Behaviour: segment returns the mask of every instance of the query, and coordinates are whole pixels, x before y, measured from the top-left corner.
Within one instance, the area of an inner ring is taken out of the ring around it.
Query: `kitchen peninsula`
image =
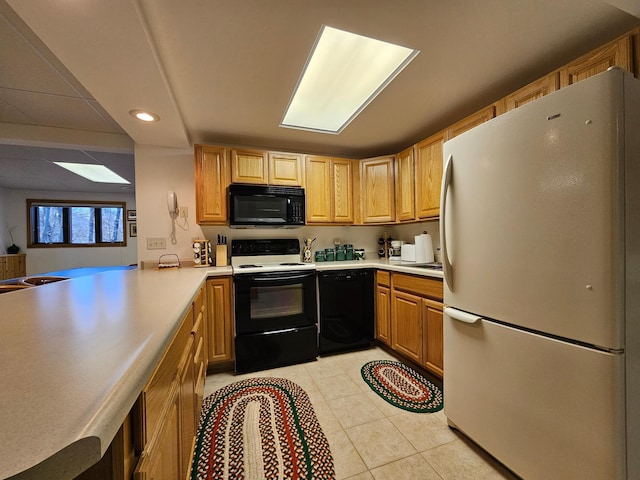
[[[192,301],[207,278],[231,275],[231,267],[194,268],[185,267],[177,269],[150,269],[112,270],[0,295],[0,336],[5,340],[1,354],[0,378],[3,388],[0,398],[0,478],[33,479],[71,479],[101,459],[118,433],[181,325],[180,321],[192,306]],[[336,268],[373,268],[441,278],[443,272],[380,260],[368,260],[363,262],[337,262],[318,264],[318,270]]]

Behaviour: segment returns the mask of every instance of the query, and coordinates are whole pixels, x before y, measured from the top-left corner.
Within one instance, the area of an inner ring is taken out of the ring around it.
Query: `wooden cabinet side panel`
[[[231,277],[209,279],[207,283],[208,323],[208,332],[209,364],[233,359],[233,310],[231,293],[232,289]]]
[[[424,335],[423,351],[424,367],[433,373],[442,378],[443,374],[443,306],[441,303],[427,300],[423,300]]]
[[[196,145],[195,152],[196,211],[196,216],[198,224],[223,224],[227,222],[227,188],[229,184],[228,160],[227,150],[223,148],[206,146]]]
[[[391,344],[391,297],[390,288],[378,284],[376,291],[376,339],[390,346]]]
[[[410,221],[415,219],[415,182],[414,155],[413,146],[397,155],[396,162],[396,217],[398,221]]]
[[[336,223],[353,223],[354,219],[353,196],[353,161],[344,159],[332,159],[331,164],[331,179],[333,195],[332,210],[332,220]]]
[[[417,144],[415,149],[416,155],[416,162],[415,166],[416,176],[416,216],[420,219],[424,219],[435,218],[439,216],[442,175],[443,171],[443,144],[445,140],[446,132],[443,131]]]
[[[307,156],[305,163],[306,203],[306,218],[308,223],[327,223],[331,222],[331,190],[330,171],[331,160],[327,157]]]
[[[394,222],[395,216],[394,162],[392,157],[387,157],[385,158],[365,160],[360,162],[362,175],[361,182],[361,196],[363,199],[363,223],[373,223]]]

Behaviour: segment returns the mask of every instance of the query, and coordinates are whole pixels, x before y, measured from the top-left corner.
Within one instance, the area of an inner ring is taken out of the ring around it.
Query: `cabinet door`
[[[179,408],[178,385],[174,382],[171,395],[172,400],[168,408],[163,416],[164,422],[155,443],[143,454],[134,473],[134,480],[174,480],[183,478],[180,465],[180,433]]]
[[[393,222],[395,218],[394,163],[393,157],[378,158],[365,160],[360,161],[361,173],[361,193],[363,201],[363,223],[372,223]]]
[[[231,179],[232,183],[258,184],[267,184],[268,179],[268,175],[267,171],[268,167],[267,152],[256,150],[243,150],[233,149],[231,152]]]
[[[491,105],[455,123],[447,129],[447,140],[451,139],[495,117],[495,107]]]
[[[414,149],[411,147],[398,154],[396,160],[396,213],[398,222],[415,220],[415,186]]]
[[[559,75],[557,71],[529,84],[504,98],[505,102],[506,111],[512,110],[555,91],[559,88]]]
[[[269,163],[269,184],[275,185],[296,186],[303,186],[303,167],[302,156],[298,154],[280,153],[270,152],[268,157]]]
[[[333,158],[331,162],[332,203],[332,223],[354,223],[353,200],[353,161],[345,159],[337,159]]]
[[[231,292],[232,288],[231,277],[223,277],[207,280],[207,296],[208,314],[207,318],[208,334],[208,343],[209,363],[214,363],[224,361],[229,361],[233,359],[233,308]]]
[[[594,75],[606,71],[609,67],[617,66],[633,73],[632,51],[631,42],[631,36],[628,35],[603,46],[583,56],[560,70],[560,84],[562,88]]]
[[[446,135],[445,130],[422,141],[415,146],[416,163],[415,167],[416,173],[416,214],[419,219],[430,219],[439,217],[440,207],[440,196],[443,168],[443,145]]]
[[[424,324],[423,329],[424,333],[423,344],[423,365],[432,372],[442,378],[443,374],[443,307],[442,303],[429,300],[423,298],[423,312]]]
[[[411,359],[417,363],[422,363],[422,337],[423,333],[422,316],[422,300],[420,297],[400,291],[392,290],[392,313],[391,332],[392,348]]]
[[[229,182],[228,154],[226,148],[196,145],[195,150],[196,209],[197,223],[206,225],[227,224],[227,189]]]
[[[391,297],[390,288],[381,285],[377,285],[376,294],[376,339],[390,346],[391,346],[391,331],[390,327],[391,317]]]
[[[307,156],[305,164],[306,196],[306,219],[307,223],[330,223],[332,219],[331,212],[331,159],[327,157],[311,156]]]

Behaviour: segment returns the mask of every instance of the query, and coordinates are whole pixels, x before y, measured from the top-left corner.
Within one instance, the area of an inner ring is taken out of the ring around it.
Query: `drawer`
[[[376,283],[379,285],[390,287],[391,283],[391,273],[388,271],[378,270],[376,273]]]
[[[427,297],[439,300],[443,300],[443,283],[441,279],[430,278],[421,276],[393,273],[392,279],[393,289],[412,293],[423,297]]]

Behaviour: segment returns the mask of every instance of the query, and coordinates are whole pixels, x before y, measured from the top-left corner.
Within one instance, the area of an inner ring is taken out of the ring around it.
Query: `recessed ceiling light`
[[[131,183],[103,165],[93,164],[87,164],[63,162],[52,162],[57,165],[94,182],[101,183],[131,184]]]
[[[344,31],[328,26],[323,26],[305,66],[280,126],[284,127],[336,134],[341,132],[415,57],[420,51]]]
[[[160,120],[159,116],[151,112],[146,111],[142,110],[129,110],[129,114],[138,119],[145,122],[156,122]]]

